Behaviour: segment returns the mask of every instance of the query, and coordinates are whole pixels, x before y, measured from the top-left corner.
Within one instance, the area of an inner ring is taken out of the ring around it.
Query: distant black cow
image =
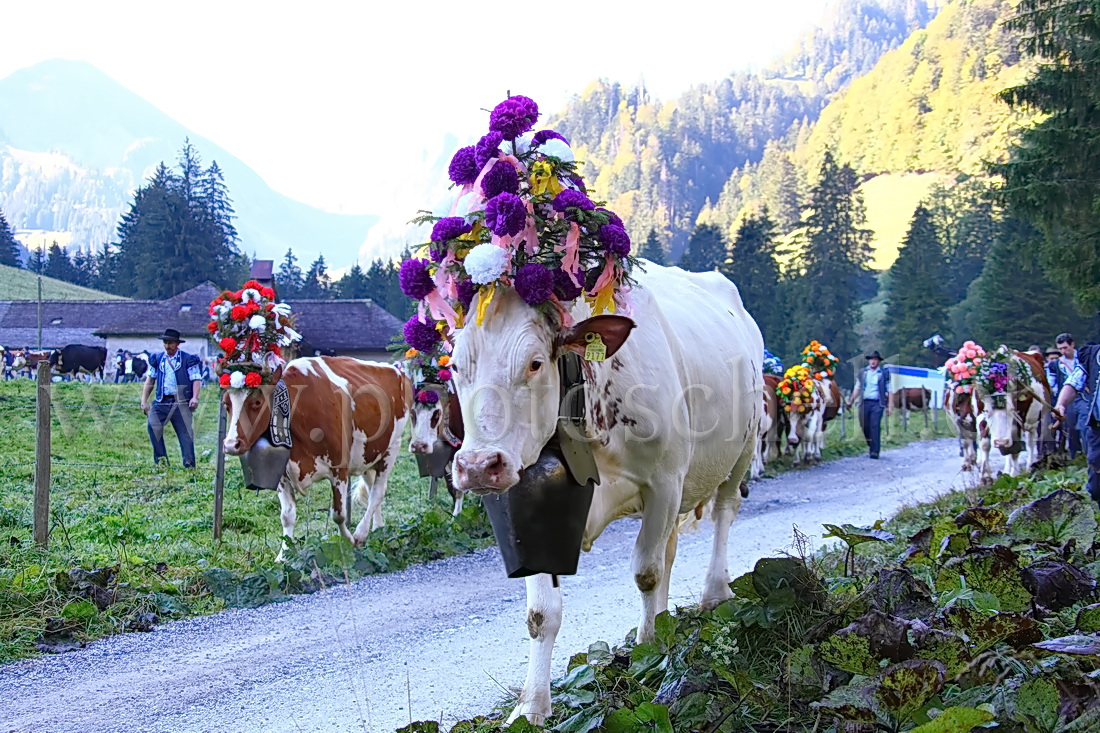
[[[49,362],[52,370],[63,375],[84,373],[94,376],[98,375],[99,380],[103,382],[104,370],[107,359],[107,350],[103,347],[97,347],[74,344],[70,344],[59,350],[55,350],[49,357]]]

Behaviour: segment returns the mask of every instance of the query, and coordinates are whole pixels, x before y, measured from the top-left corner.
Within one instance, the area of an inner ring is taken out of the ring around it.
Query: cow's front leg
[[[635,583],[642,596],[642,611],[637,633],[637,642],[651,641],[655,634],[655,616],[667,607],[667,597],[660,599],[662,587],[667,592],[667,584],[663,583],[666,570],[666,552],[670,533],[675,531],[678,505],[666,506],[669,502],[656,495],[659,491],[651,487],[650,492],[643,492],[644,506],[640,529],[632,554],[632,567]],[[683,476],[660,478],[669,488],[666,495],[670,498],[678,497],[682,494]]]
[[[282,525],[284,538],[293,539],[296,517],[296,497],[294,489],[289,484],[285,477],[279,484],[277,492],[280,504],[280,520]],[[284,539],[279,554],[275,557],[276,562],[282,562],[287,545]]]
[[[347,525],[348,492],[350,487],[349,476],[344,472],[330,479],[332,490],[332,504],[330,512],[332,519],[336,524],[339,532],[343,537],[354,544],[354,539]]]
[[[531,723],[541,726],[551,714],[550,692],[552,651],[562,620],[562,600],[560,588],[554,585],[552,576],[545,574],[526,577],[527,599],[527,626],[531,640],[527,676],[517,704],[508,719],[509,724],[519,717],[524,715]]]

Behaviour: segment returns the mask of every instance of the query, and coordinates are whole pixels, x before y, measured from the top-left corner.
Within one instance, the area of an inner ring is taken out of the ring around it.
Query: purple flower
[[[483,168],[488,161],[497,157],[500,145],[503,140],[503,136],[498,132],[490,132],[479,140],[474,149],[474,160],[478,173]]]
[[[433,323],[422,323],[417,316],[413,316],[404,324],[403,333],[406,343],[411,347],[423,352],[430,351],[441,338]]]
[[[587,189],[585,185],[582,177],[578,175],[573,175],[568,178],[578,189],[580,191],[587,194]]]
[[[463,307],[464,311],[469,311],[473,298],[477,290],[477,285],[468,279],[457,282],[457,294],[458,300]]]
[[[558,193],[553,200],[552,204],[554,211],[565,213],[568,207],[574,207],[583,210],[594,210],[594,205],[585,194],[575,190],[570,189],[566,189]]]
[[[450,180],[458,185],[473,184],[481,168],[476,165],[475,150],[474,146],[467,146],[459,149],[452,158],[448,171]]]
[[[491,113],[490,118],[490,130],[498,132],[507,140],[513,140],[532,128],[539,115],[537,104],[529,98],[521,95],[514,95],[497,105]]]
[[[604,213],[608,218],[608,223],[625,229],[625,226],[620,217],[613,212],[603,207],[599,207],[594,210]]]
[[[433,405],[439,402],[439,395],[433,390],[422,390],[417,391],[416,398],[416,402],[427,405]]]
[[[516,291],[524,301],[533,306],[540,305],[549,299],[553,293],[555,281],[553,273],[542,264],[532,262],[524,265],[517,271],[514,280]]]
[[[504,161],[497,161],[490,169],[482,180],[482,192],[486,199],[490,199],[502,192],[517,194],[519,190],[519,179],[516,170],[511,163]]]
[[[526,208],[521,198],[513,193],[503,192],[487,201],[485,223],[495,235],[502,236],[508,235],[513,236],[521,232],[526,224]]]
[[[401,289],[406,296],[415,300],[419,300],[425,297],[435,289],[435,284],[428,270],[429,265],[428,261],[420,259],[409,259],[402,263],[399,272],[399,282]]]
[[[625,256],[629,253],[631,244],[629,236],[623,227],[612,224],[608,224],[600,227],[598,234],[599,241],[603,244],[610,253],[620,256]]]
[[[582,291],[582,286],[574,283],[565,270],[559,268],[554,271],[554,292],[560,301],[570,301],[579,297]],[[578,276],[578,280],[583,281],[583,277]]]
[[[445,242],[468,233],[472,230],[472,226],[466,222],[463,217],[454,216],[441,218],[434,224],[431,236],[431,241],[436,242]]]
[[[532,140],[532,146],[538,146],[550,139],[558,139],[563,141],[567,145],[569,145],[569,140],[559,133],[553,130],[546,129],[535,133]]]

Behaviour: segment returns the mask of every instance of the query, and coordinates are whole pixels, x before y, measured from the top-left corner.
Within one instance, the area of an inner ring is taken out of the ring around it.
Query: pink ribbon
[[[615,261],[609,256],[604,269],[589,294],[595,294],[600,292],[613,281],[615,274]]]
[[[446,320],[451,331],[455,330],[457,318],[457,314],[447,301],[443,297],[438,288],[427,295],[425,300],[432,313],[433,317],[437,320]]]
[[[525,240],[526,244],[525,250],[528,255],[533,255],[538,251],[539,245],[538,235],[535,221],[532,201],[528,199],[526,206],[528,214],[526,218],[526,224],[524,229],[520,236]]]
[[[577,223],[571,221],[569,233],[567,235],[564,250],[565,254],[562,261],[562,268],[570,278],[576,287],[580,287],[581,284],[576,273],[578,269],[579,255],[579,251],[580,229]]]

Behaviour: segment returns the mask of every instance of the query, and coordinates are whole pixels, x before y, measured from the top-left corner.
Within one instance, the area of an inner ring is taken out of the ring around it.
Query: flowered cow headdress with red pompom
[[[211,302],[209,309],[211,320],[208,326],[212,340],[225,352],[215,365],[221,387],[229,389],[244,389],[257,387],[272,382],[275,370],[285,363],[281,349],[302,338],[292,327],[290,305],[275,302],[274,290],[249,280],[239,291],[225,291]]]
[[[568,304],[583,296],[595,314],[625,309],[632,264],[630,239],[621,218],[589,198],[567,138],[551,129],[531,133],[540,114],[533,100],[519,95],[509,97],[490,113],[489,132],[475,145],[458,149],[449,166],[449,176],[457,191],[447,216],[424,213],[413,222],[434,224],[430,239],[414,257],[402,263],[399,278],[403,293],[419,302],[418,314],[404,325],[406,343],[419,351],[430,351],[439,339],[464,326],[473,308],[475,322],[481,324],[488,305],[503,288],[513,288],[528,305],[555,310],[568,323]]]

